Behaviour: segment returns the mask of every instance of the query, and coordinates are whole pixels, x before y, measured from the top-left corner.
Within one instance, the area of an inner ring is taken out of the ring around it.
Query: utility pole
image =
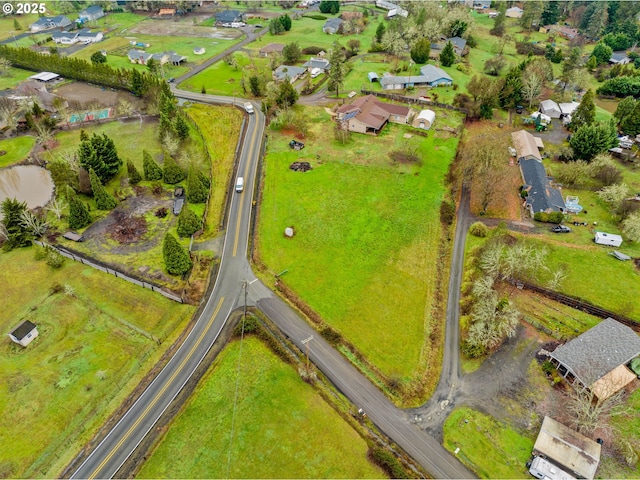
[[[247,309],[247,280],[244,280],[243,284],[244,290],[244,320],[242,321],[246,321]]]
[[[307,374],[309,371],[309,343],[312,339],[313,341],[313,336],[309,336],[309,337],[303,340],[302,339],[302,344],[304,344],[306,348],[306,364]]]

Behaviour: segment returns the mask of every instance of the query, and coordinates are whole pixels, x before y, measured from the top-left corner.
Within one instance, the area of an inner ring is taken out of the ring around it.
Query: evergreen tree
[[[100,210],[112,210],[117,204],[116,199],[110,194],[106,190],[100,181],[100,180],[94,171],[91,168],[89,171],[91,186],[96,206]]]
[[[18,31],[22,30],[22,26],[21,25],[18,21],[17,18],[14,18],[14,30]]]
[[[578,107],[572,115],[571,128],[574,131],[585,125],[592,124],[595,120],[595,112],[594,93],[590,88],[583,97]]]
[[[294,105],[298,99],[298,93],[292,84],[288,81],[282,81],[279,86],[278,93],[275,100],[278,107],[282,109],[287,108]],[[332,65],[332,70],[334,67]]]
[[[448,67],[452,65],[455,61],[456,57],[454,49],[452,44],[449,40],[446,45],[442,51],[440,55],[440,60],[443,66]]]
[[[189,170],[188,175],[186,192],[187,196],[187,200],[191,203],[205,203],[208,195],[208,187],[202,182],[201,175],[196,171],[194,167],[190,167]]]
[[[157,180],[161,180],[163,177],[163,170],[146,150],[143,150],[143,169],[145,180],[152,181]]]
[[[428,38],[422,38],[415,43],[410,52],[411,57],[416,64],[423,64],[428,62],[430,51],[430,42]]]
[[[199,171],[198,170],[197,175],[200,180],[200,182],[204,185],[207,190],[209,190],[211,186],[211,181],[208,176],[207,176],[203,173]]]
[[[376,43],[381,43],[385,32],[386,32],[386,28],[382,21],[378,24],[375,34]]]
[[[506,10],[506,3],[502,1],[498,3],[498,14],[494,20],[494,27],[490,30],[490,34],[495,36],[502,37],[505,32]]]
[[[574,151],[576,158],[587,161],[591,161],[597,154],[605,152],[618,144],[617,133],[612,119],[608,124],[597,124],[595,123],[581,127],[573,134],[569,143]]]
[[[544,9],[542,13],[541,20],[542,25],[551,25],[556,24],[560,16],[559,7],[559,2],[554,0],[551,1],[547,1]]]
[[[278,18],[273,18],[269,23],[268,27],[270,35],[278,35],[284,32],[284,28],[282,24]]]
[[[176,136],[182,140],[186,139],[189,135],[189,125],[185,119],[183,114],[179,114],[176,116],[174,128],[175,127]]]
[[[164,158],[163,177],[165,183],[170,184],[175,184],[181,181],[185,178],[184,172],[178,165],[175,161],[169,154],[165,152]]]
[[[84,167],[87,171],[93,169],[102,183],[105,184],[117,174],[122,164],[122,162],[117,153],[114,142],[105,134],[99,136],[94,133],[92,137],[88,140],[81,142],[77,154],[80,165]]]
[[[88,135],[84,129],[81,129],[80,132],[80,141],[83,142],[90,140]]]
[[[292,21],[288,14],[286,14],[279,17],[279,20],[283,27],[284,31],[290,31],[292,26]]]
[[[336,0],[322,0],[319,5],[319,9],[321,13],[335,14],[339,12],[340,2]]]
[[[299,44],[297,42],[293,42],[286,45],[283,49],[282,54],[284,63],[288,65],[292,65],[296,63],[300,58],[302,54]]]
[[[83,228],[91,223],[91,217],[87,207],[76,195],[71,188],[67,188],[67,197],[70,211],[68,220],[70,228],[75,230]]]
[[[264,90],[264,86],[262,81],[260,77],[256,75],[251,75],[249,78],[249,87],[251,92],[254,97],[258,97],[263,95]]]
[[[636,101],[633,96],[628,96],[621,100],[618,104],[617,108],[613,115],[619,122],[632,113],[636,105]]]
[[[107,60],[106,56],[101,53],[103,52],[97,51],[92,54],[90,58],[91,62],[94,64],[102,63],[106,63],[108,61]]]
[[[591,55],[591,57],[594,57],[599,65],[607,64],[612,55],[613,51],[609,46],[602,42],[598,42],[595,46]]]
[[[163,255],[165,266],[168,272],[173,275],[181,275],[187,272],[191,268],[192,264],[188,252],[183,248],[175,237],[171,234],[167,233],[164,238],[163,245]]]
[[[134,164],[131,160],[127,160],[127,169],[129,180],[129,184],[131,185],[135,185],[139,183],[142,179],[142,177]]]
[[[198,217],[190,208],[185,206],[181,211],[178,217],[177,228],[177,232],[180,237],[189,237],[201,228],[202,222]]]
[[[142,97],[146,91],[143,78],[141,74],[138,69],[134,68],[131,71],[131,93],[136,96]]]
[[[3,246],[3,250],[8,251],[17,248],[27,246],[31,244],[31,238],[29,234],[22,224],[21,220],[23,213],[27,211],[27,207],[26,202],[20,202],[15,199],[6,198],[1,204],[2,222],[6,231],[6,240]]]
[[[625,134],[634,136],[640,134],[640,101],[636,101],[633,111],[628,115],[621,120],[620,124],[620,128]]]

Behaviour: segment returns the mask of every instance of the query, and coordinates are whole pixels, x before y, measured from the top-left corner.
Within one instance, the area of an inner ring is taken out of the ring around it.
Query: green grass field
[[[0,151],[6,151],[6,154],[0,156],[0,168],[6,167],[26,159],[36,142],[35,137],[29,136],[22,136],[9,139],[0,140]]]
[[[528,474],[525,464],[530,457],[534,442],[529,438],[524,436],[511,427],[491,417],[477,411],[467,408],[458,408],[447,419],[444,425],[444,447],[453,452],[460,447],[460,451],[455,455],[468,467],[482,478],[527,478]]]
[[[227,346],[217,359],[182,412],[176,419],[165,437],[140,471],[136,478],[383,478],[384,474],[366,460],[367,444],[309,385],[301,379],[293,367],[284,363],[260,341],[253,337],[247,337],[242,344],[237,341]]]
[[[172,302],[155,293],[67,259],[61,269],[53,270],[43,262],[34,262],[34,247],[21,249],[0,255],[0,279],[3,284],[3,307],[0,313],[0,325],[3,332],[8,332],[23,319],[29,319],[38,326],[39,336],[26,349],[14,344],[5,336],[0,347],[0,408],[12,415],[4,415],[0,421],[0,442],[3,452],[0,469],[5,476],[18,478],[55,477],[89,439],[159,357],[162,352],[153,338],[162,338],[168,345],[193,313],[194,308]],[[50,290],[56,283],[69,289],[53,294]]]
[[[344,335],[375,365],[388,375],[395,375],[405,380],[416,374],[425,338],[430,332],[429,315],[435,287],[434,270],[440,233],[438,209],[444,193],[444,175],[454,155],[457,143],[455,138],[437,138],[432,131],[428,137],[403,138],[408,128],[390,124],[379,137],[354,134],[348,146],[333,140],[333,127],[322,109],[309,109],[312,128],[305,149],[298,153],[288,150],[289,136],[280,134],[271,134],[266,162],[266,175],[259,225],[259,242],[262,258],[274,274],[288,269],[283,279],[330,324]],[[390,151],[407,147],[415,150],[421,158],[422,165],[394,165],[388,157]],[[311,162],[315,170],[302,174],[290,171],[288,165],[297,159]],[[283,230],[292,225],[297,233],[293,239],[285,239]],[[442,124],[460,121],[449,112],[449,119],[441,118]]]
[[[34,72],[13,67],[9,67],[0,74],[0,90],[15,88],[19,83],[29,78]]]

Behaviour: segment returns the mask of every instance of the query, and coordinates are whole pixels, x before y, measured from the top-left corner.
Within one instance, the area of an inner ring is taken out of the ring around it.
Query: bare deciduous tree
[[[567,406],[569,411],[575,415],[572,421],[577,430],[586,435],[590,435],[597,429],[607,427],[607,417],[616,406],[620,405],[623,395],[621,390],[603,400],[599,399],[594,392],[590,389],[581,385],[575,385]]]

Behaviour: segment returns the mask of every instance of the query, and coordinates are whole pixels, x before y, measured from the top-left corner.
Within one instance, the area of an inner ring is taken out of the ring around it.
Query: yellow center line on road
[[[232,256],[235,257],[237,253],[240,231],[241,221],[243,210],[243,205],[244,195],[241,195],[237,219],[236,228],[233,251]],[[246,161],[245,170],[243,174],[245,179],[248,177],[249,168],[253,155],[255,144],[256,137],[258,130],[257,125],[252,135],[251,142]],[[245,181],[245,186],[247,182],[246,179]]]
[[[97,477],[99,473],[116,452],[124,443],[159,400],[169,386],[170,386],[192,356],[194,352],[200,344],[216,317],[224,301],[224,297],[221,297],[218,304],[207,325],[187,355],[179,366],[155,397],[122,438],[88,478],[92,480]]]

